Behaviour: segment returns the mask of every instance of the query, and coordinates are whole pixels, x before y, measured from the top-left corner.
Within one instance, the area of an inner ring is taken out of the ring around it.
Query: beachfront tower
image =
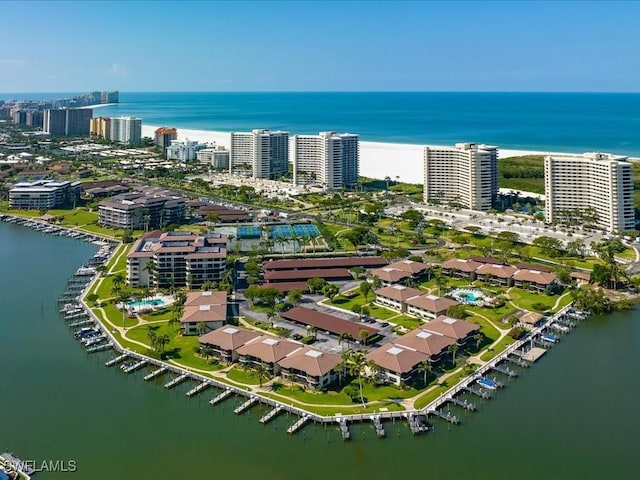
[[[125,145],[136,146],[140,145],[141,141],[141,137],[142,119],[131,116],[121,116],[123,117],[111,118],[111,140]]]
[[[170,146],[172,140],[177,140],[177,129],[168,127],[161,127],[157,129],[156,128],[155,132],[154,144],[162,148],[163,150]]]
[[[45,109],[43,116],[43,131],[53,136],[88,136],[90,128],[90,121],[93,115],[93,110],[89,108],[85,108],[71,109],[63,108],[61,109]]]
[[[547,156],[544,161],[545,177],[545,214],[547,223],[563,222],[569,214],[575,218],[578,210],[592,218],[584,220],[610,232],[630,230],[635,228],[633,190],[632,166],[627,157],[601,153],[586,153],[582,155],[559,155]]]
[[[231,132],[230,159],[229,165],[230,173],[243,174],[255,178],[276,179],[288,172],[289,154],[289,133],[281,131],[272,131],[261,129],[257,129],[250,132]]]
[[[293,184],[298,185],[321,185],[330,190],[339,189],[343,187],[352,187],[357,184],[359,172],[359,136],[347,133],[341,134],[333,132],[321,132],[317,135],[294,135],[291,143],[292,147],[291,157],[293,161]]]
[[[454,203],[471,210],[486,211],[491,209],[496,200],[498,190],[497,171],[498,147],[481,144],[469,143],[458,143],[453,147],[424,147],[424,203]]]

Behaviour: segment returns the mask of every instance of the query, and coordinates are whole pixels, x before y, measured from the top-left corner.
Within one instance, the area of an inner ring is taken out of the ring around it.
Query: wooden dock
[[[422,433],[428,432],[429,428],[427,423],[427,419],[425,415],[417,414],[412,412],[408,412],[407,417],[408,421],[410,430],[411,430],[412,434],[416,435]]]
[[[470,385],[466,385],[468,386],[463,387],[463,390],[475,395],[481,398],[486,399],[491,399],[491,395],[488,391],[476,388]]]
[[[210,403],[211,405],[215,405],[219,403],[230,396],[235,391],[230,388],[227,388],[211,400]]]
[[[492,369],[507,376],[511,378],[517,377],[518,376],[516,372],[506,367],[501,366],[503,365],[497,364],[492,367]]]
[[[124,373],[131,373],[147,365],[148,361],[144,360],[139,360],[139,361],[127,367],[123,368]]]
[[[380,438],[386,437],[385,436],[385,431],[381,422],[380,417],[379,415],[375,415],[370,417],[371,420],[374,426],[376,433],[376,435]]]
[[[187,379],[189,376],[189,374],[185,373],[182,374],[174,378],[165,384],[164,386],[166,389],[170,389],[175,386]]]
[[[296,433],[306,422],[310,419],[308,415],[303,415],[305,416],[300,417],[296,422],[287,429],[287,433],[292,434]]]
[[[211,386],[211,383],[207,381],[203,381],[203,382],[195,386],[186,393],[187,396],[190,397],[194,396],[203,391]]]
[[[439,410],[435,409],[436,410],[430,410],[427,414],[433,415],[442,419],[452,424],[457,425],[460,423],[460,422],[457,416],[453,415],[452,416],[450,412],[445,413]]]
[[[234,409],[234,413],[236,414],[240,414],[247,410],[248,409],[258,401],[257,397],[252,395],[250,398],[240,405]]]
[[[128,358],[128,354],[122,354],[105,362],[105,366],[110,367],[115,365],[123,361]]]
[[[346,420],[342,417],[338,418],[338,423],[341,434],[343,440],[349,440],[351,436],[350,433]]]
[[[147,381],[157,377],[157,376],[161,375],[169,370],[168,367],[161,367],[144,376],[144,380]]]
[[[72,328],[81,327],[88,325],[91,325],[95,323],[92,319],[88,318],[87,319],[74,322],[69,324],[68,326]]]
[[[262,417],[259,419],[260,423],[265,424],[267,423],[274,418],[280,413],[284,411],[284,408],[281,406],[277,406],[271,410],[266,414]]]
[[[468,411],[475,411],[476,409],[475,405],[467,400],[461,400],[454,396],[452,396],[448,398],[449,402],[462,408]]]
[[[87,348],[87,353],[95,353],[100,351],[104,351],[109,349],[114,348],[114,347],[113,343],[109,342],[107,343],[97,345]]]

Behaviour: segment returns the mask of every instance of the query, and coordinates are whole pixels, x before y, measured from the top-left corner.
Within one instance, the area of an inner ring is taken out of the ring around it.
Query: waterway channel
[[[38,473],[36,479],[74,478],[96,480],[120,477],[141,479],[172,478],[320,479],[328,477],[382,479],[415,477],[493,479],[624,479],[637,478],[637,434],[640,428],[638,367],[640,363],[640,321],[638,310],[588,319],[534,365],[493,395],[493,400],[474,400],[479,409],[474,414],[456,410],[462,425],[452,426],[436,421],[434,433],[412,437],[406,422],[385,423],[387,438],[378,440],[370,423],[351,426],[352,441],[342,442],[337,426],[306,426],[293,437],[284,432],[296,419],[283,414],[266,426],[257,421],[267,408],[258,406],[239,416],[231,411],[243,400],[232,397],[218,406],[209,406],[212,390],[187,399],[185,392],[195,384],[187,382],[169,391],[163,388],[166,378],[144,383],[144,370],[126,376],[118,367],[106,368],[103,363],[114,353],[86,354],[57,313],[56,298],[64,288],[66,280],[97,248],[73,239],[51,237],[20,226],[0,224],[0,450],[10,450],[22,459],[76,461],[76,473]]]

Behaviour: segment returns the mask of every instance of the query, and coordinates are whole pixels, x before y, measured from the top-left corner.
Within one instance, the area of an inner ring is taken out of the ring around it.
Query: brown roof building
[[[328,385],[334,381],[337,376],[334,368],[341,362],[341,357],[335,354],[324,352],[305,346],[294,351],[278,362],[281,369],[281,375],[295,381],[309,386],[313,388],[321,388]]]
[[[445,313],[448,308],[459,304],[459,302],[445,297],[441,297],[430,294],[423,294],[406,300],[407,309],[407,313],[426,319],[433,319]]]
[[[502,265],[486,263],[480,266],[475,272],[477,280],[483,280],[488,281],[502,285],[511,285],[511,278],[517,270],[515,267],[508,265]]]
[[[392,266],[386,266],[373,270],[371,273],[372,276],[378,278],[384,285],[389,285],[397,283],[412,277],[411,273],[391,267]]]
[[[252,366],[263,365],[268,368],[269,372],[275,375],[279,374],[280,368],[278,362],[291,353],[301,347],[301,345],[287,340],[282,340],[271,336],[263,335],[248,342],[236,349],[240,362],[247,365]]]
[[[352,321],[307,308],[301,307],[295,307],[287,311],[281,312],[280,316],[285,319],[306,325],[311,325],[315,327],[319,330],[328,332],[337,335],[344,333],[351,335],[357,341],[360,337],[360,332],[363,330],[367,331],[370,337],[376,334],[380,331],[360,322]]]
[[[480,326],[474,323],[462,320],[451,318],[443,315],[438,317],[434,320],[420,327],[420,328],[424,330],[441,334],[456,340],[459,345],[466,343],[471,337],[474,334],[480,330]]]
[[[450,259],[442,264],[442,269],[443,273],[450,276],[454,276],[462,278],[474,278],[474,272],[483,264],[472,260],[458,259]]]
[[[198,332],[200,323],[204,325],[206,331],[210,331],[220,327],[227,322],[227,295],[226,291],[219,291],[215,292],[206,291],[202,292],[192,292],[188,294],[183,309],[183,313],[180,321],[185,335],[200,333],[205,332]]]
[[[246,343],[259,337],[260,334],[229,325],[227,325],[205,334],[198,338],[200,345],[208,347],[215,356],[229,363],[234,362],[238,360],[237,349]]]
[[[543,291],[557,283],[557,277],[556,273],[537,270],[528,269],[524,270],[517,270],[513,275],[514,286],[523,287],[525,283],[537,290]]]
[[[402,261],[395,262],[389,265],[389,267],[406,272],[414,276],[417,276],[423,273],[429,269],[429,265],[424,263],[419,262],[410,260],[400,260]]]
[[[353,277],[347,268],[328,268],[326,269],[313,269],[291,270],[269,270],[264,272],[263,277],[266,283],[276,283],[280,281],[305,281],[312,278],[323,278],[328,281],[345,280],[353,279]]]
[[[295,260],[276,260],[264,262],[262,266],[264,271],[275,270],[292,270],[315,269],[338,268],[345,268],[349,269],[357,266],[361,266],[367,268],[373,268],[380,267],[387,265],[387,261],[381,257],[356,256],[354,257],[346,257],[326,258]]]
[[[366,355],[366,359],[373,362],[378,366],[380,376],[391,383],[398,385],[409,382],[415,375],[419,364],[428,360],[429,356],[410,348],[392,343],[389,343],[374,350]]]
[[[456,340],[441,333],[425,330],[426,326],[424,326],[413,330],[406,334],[396,340],[396,344],[407,347],[422,353],[428,356],[430,362],[437,362],[446,351],[448,347],[456,343]]]

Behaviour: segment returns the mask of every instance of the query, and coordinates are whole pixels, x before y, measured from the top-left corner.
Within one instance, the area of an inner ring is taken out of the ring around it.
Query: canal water
[[[118,367],[106,368],[104,363],[113,353],[86,354],[57,313],[55,302],[67,279],[97,248],[71,239],[49,237],[23,227],[0,223],[0,449],[34,461],[75,461],[76,473],[39,473],[37,479],[73,478],[95,480],[118,477],[142,479],[172,478],[317,479],[330,477],[379,479],[418,477],[472,479],[637,479],[637,434],[640,429],[638,366],[640,362],[640,324],[637,310],[588,320],[567,336],[535,365],[510,382],[490,400],[476,401],[477,413],[456,412],[463,422],[457,428],[437,421],[435,432],[413,438],[405,422],[385,423],[387,438],[378,440],[370,423],[351,427],[352,441],[342,442],[337,428],[308,425],[292,437],[285,430],[295,419],[284,414],[266,426],[257,421],[266,410],[256,406],[241,416],[231,412],[242,400],[232,397],[214,408],[207,402],[216,391],[210,390],[190,399],[184,394],[193,384],[184,384],[168,391],[162,387],[167,377],[144,383],[142,371],[126,376]]]

